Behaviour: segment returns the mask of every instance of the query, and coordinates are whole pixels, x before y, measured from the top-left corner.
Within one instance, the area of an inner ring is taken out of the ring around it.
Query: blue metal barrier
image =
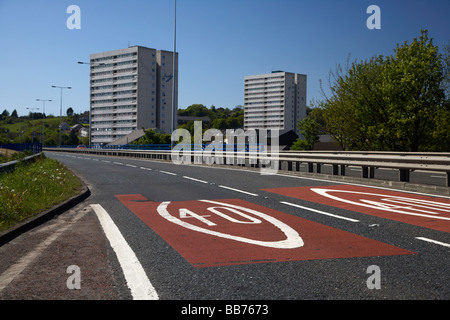
[[[0,144],[0,148],[13,150],[16,151],[22,152],[26,151],[30,151],[34,154],[42,152],[42,144],[40,143],[24,143],[20,144]]]

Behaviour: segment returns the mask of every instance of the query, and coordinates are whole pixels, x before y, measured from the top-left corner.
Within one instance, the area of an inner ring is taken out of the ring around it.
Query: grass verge
[[[27,164],[23,163],[17,164],[14,171],[6,173],[0,174],[0,231],[6,230],[18,223],[28,218],[47,210],[60,203],[64,202],[81,191],[82,185],[80,179],[64,166],[56,160],[47,158],[43,154],[33,162]]]

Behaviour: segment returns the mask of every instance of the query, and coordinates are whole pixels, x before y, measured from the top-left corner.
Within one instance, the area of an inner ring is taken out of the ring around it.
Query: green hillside
[[[35,116],[25,116],[19,117],[2,115],[0,121],[0,144],[15,143],[21,143],[42,142],[42,137],[43,131],[45,132],[45,145],[50,146],[59,145],[59,135],[60,117],[49,116],[44,119],[44,130],[43,129],[43,123],[42,114],[38,114]],[[81,138],[75,139],[69,135],[69,131],[63,131],[61,135],[62,144],[80,144],[84,142]],[[61,122],[72,126],[78,123],[82,115],[74,115],[70,116],[65,116],[61,118]],[[32,132],[36,132],[33,141],[32,139]],[[87,124],[83,124],[83,126],[90,126]]]

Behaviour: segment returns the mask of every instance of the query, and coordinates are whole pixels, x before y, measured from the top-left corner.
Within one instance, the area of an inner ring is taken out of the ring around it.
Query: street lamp
[[[45,143],[45,102],[50,102],[53,100],[36,99],[36,101],[42,101],[43,103],[43,128],[42,143],[42,147],[44,147]]]
[[[62,97],[63,89],[72,89],[72,87],[68,87],[52,86],[52,88],[59,88],[61,91],[60,108],[60,131],[59,144],[60,149],[61,147],[61,141],[62,123]]]
[[[34,129],[34,123],[33,116],[33,112],[31,112],[32,120],[32,131],[31,135],[32,139],[32,144],[34,141],[33,133]],[[35,108],[25,108],[28,110],[37,110],[41,109],[37,107]]]

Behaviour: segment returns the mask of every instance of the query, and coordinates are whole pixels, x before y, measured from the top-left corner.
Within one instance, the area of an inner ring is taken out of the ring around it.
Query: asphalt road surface
[[[186,165],[176,165],[170,162],[46,152],[47,156],[59,160],[81,177],[91,190],[91,196],[75,208],[44,225],[0,247],[0,299],[82,299],[127,300],[134,299],[184,301],[174,312],[181,313],[212,315],[213,309],[199,309],[212,301],[254,301],[259,303],[257,308],[215,305],[214,316],[235,312],[269,313],[260,301],[338,300],[446,300],[450,298],[449,282],[450,276],[450,198],[342,183],[290,175],[263,175],[257,170],[242,170],[238,168]]]

